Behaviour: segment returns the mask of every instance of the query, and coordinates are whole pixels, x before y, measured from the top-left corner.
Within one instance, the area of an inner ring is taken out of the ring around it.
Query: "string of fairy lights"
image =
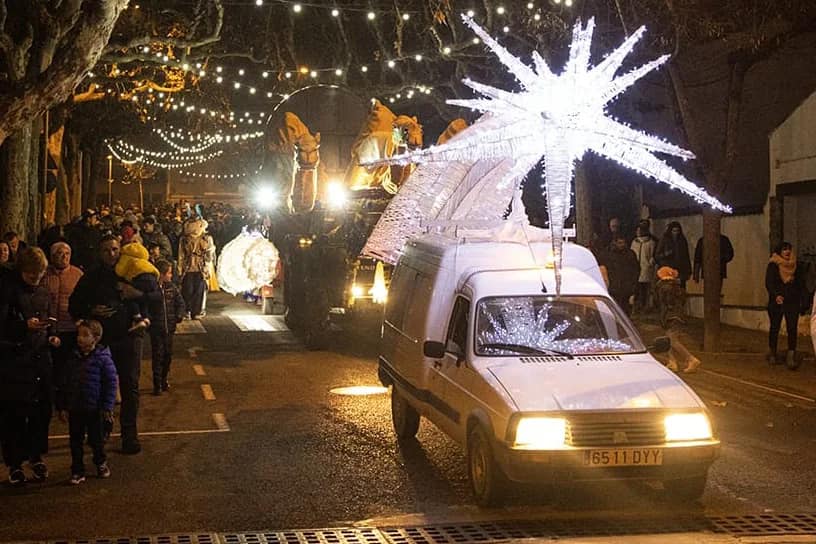
[[[254,70],[239,68],[231,72],[222,66],[176,58],[162,48],[156,51],[155,46],[143,45],[136,49],[142,55],[154,55],[164,68],[179,69],[184,72],[184,77],[191,76],[237,92],[244,92],[251,96],[278,100],[278,104],[286,101],[292,93],[264,88],[267,83],[305,83],[309,86],[329,78],[330,84],[342,82],[347,75],[343,68],[333,67],[316,68],[305,65],[275,69],[261,68]],[[154,127],[153,130],[173,151],[160,151],[142,148],[120,140],[108,144],[112,154],[125,163],[143,162],[152,166],[177,169],[187,176],[217,179],[232,179],[256,174],[258,170],[239,174],[205,174],[182,170],[187,167],[209,161],[221,155],[223,150],[206,153],[215,146],[241,142],[263,136],[263,131],[228,134],[218,132],[211,134],[183,134],[177,130],[165,131]],[[198,115],[226,122],[234,129],[239,125],[261,125],[265,122],[266,112],[226,112],[216,109],[198,106],[175,98],[171,93],[147,88],[141,98],[137,92],[119,94],[144,108],[146,121],[158,121],[158,111],[172,111]],[[274,5],[284,5],[295,15],[320,14],[335,19],[361,17],[372,23],[384,17],[400,18],[403,24],[409,24],[418,11],[386,9],[373,9],[361,6],[327,6],[321,3],[286,0],[236,0],[224,2],[229,5],[264,7]],[[363,63],[355,68],[363,75],[375,68],[393,70],[403,63],[420,63],[434,56],[444,59],[464,49],[481,44],[478,37],[462,43],[442,45],[433,51],[419,51],[382,58],[372,63]],[[505,34],[511,32],[512,17],[519,13],[528,20],[540,21],[542,8],[556,6],[571,7],[573,0],[549,0],[513,4],[512,9],[503,5],[495,6],[493,16],[505,24],[501,28]],[[382,99],[391,104],[431,94],[434,87],[422,84],[413,84]],[[471,18],[486,14],[483,10],[472,8],[461,11]],[[114,96],[118,91],[108,88],[103,92]],[[119,69],[115,64],[111,70],[111,75],[117,75]],[[141,9],[139,3],[130,5],[135,9]],[[154,108],[152,112],[147,110],[148,105]]]

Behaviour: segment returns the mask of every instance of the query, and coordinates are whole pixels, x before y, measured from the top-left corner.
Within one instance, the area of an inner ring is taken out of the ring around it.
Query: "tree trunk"
[[[592,237],[593,226],[592,223],[592,203],[588,177],[586,171],[586,165],[584,161],[580,161],[576,164],[574,177],[575,181],[574,187],[575,193],[576,238],[578,244],[589,247]]]
[[[66,45],[56,50],[50,59],[44,59],[45,66],[39,66],[40,72],[13,82],[13,86],[0,97],[0,144],[8,136],[31,120],[43,114],[46,110],[69,97],[80,80],[97,62],[109,40],[112,31],[121,11],[127,8],[129,0],[108,0],[92,2],[83,2],[64,40]],[[32,72],[23,66],[14,66],[14,72],[20,75]],[[14,56],[22,56],[23,51],[13,50]]]
[[[69,180],[66,157],[66,145],[65,138],[60,138],[59,143],[60,143],[58,159],[56,162],[57,167],[56,176],[56,198],[55,221],[58,225],[67,225],[70,221],[70,203]],[[63,134],[64,135],[64,127],[62,127]]]
[[[31,123],[31,140],[29,159],[28,202],[27,229],[30,234],[29,239],[33,241],[35,234],[37,237],[44,227],[42,211],[42,171],[41,166],[42,162],[43,142],[42,136],[43,124],[43,120],[41,116]]]
[[[69,221],[81,213],[82,184],[81,173],[81,164],[82,156],[79,146],[77,135],[72,131],[66,129],[66,135],[63,148],[63,164],[65,171],[67,192]]]
[[[31,150],[31,125],[27,124],[8,137],[0,149],[0,170],[2,177],[0,184],[0,233],[14,231],[28,241],[30,234],[27,227],[27,218],[29,211],[28,193],[29,189],[29,165]]]
[[[703,251],[702,262],[704,274],[704,350],[708,352],[718,351],[721,325],[720,318],[722,280],[720,274],[720,248],[721,214],[709,208],[703,208]]]

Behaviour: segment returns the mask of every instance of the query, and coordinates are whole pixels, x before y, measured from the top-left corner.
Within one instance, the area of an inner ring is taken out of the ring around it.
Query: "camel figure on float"
[[[313,210],[318,197],[319,183],[321,177],[319,173],[320,161],[319,151],[320,145],[320,132],[312,134],[298,116],[290,112],[285,112],[276,126],[267,145],[267,155],[269,162],[265,171],[281,183],[286,199],[286,206],[290,213],[307,212]]]
[[[396,115],[378,100],[373,99],[370,111],[352,148],[351,159],[344,178],[346,187],[353,190],[373,188],[382,186],[387,192],[394,194],[414,169],[416,165],[396,166],[382,166],[370,169],[359,165],[361,161],[370,161],[384,158],[422,147],[423,139],[422,127],[418,122],[417,118],[404,115]]]

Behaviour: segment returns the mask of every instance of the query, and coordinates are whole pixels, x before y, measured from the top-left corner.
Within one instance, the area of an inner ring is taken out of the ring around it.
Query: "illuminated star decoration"
[[[534,68],[525,64],[499,44],[469,17],[463,16],[464,23],[473,30],[519,82],[521,91],[510,92],[466,79],[464,84],[480,94],[481,98],[448,100],[449,104],[467,107],[485,113],[481,120],[454,139],[444,144],[374,162],[370,165],[460,161],[464,162],[488,159],[515,159],[515,166],[496,186],[501,190],[509,183],[518,183],[538,162],[543,161],[545,173],[541,188],[547,202],[555,266],[556,288],[560,293],[562,249],[564,220],[569,215],[570,189],[575,163],[589,150],[690,195],[697,201],[726,212],[732,210],[694,184],[654,154],[659,153],[690,159],[695,158],[692,153],[662,139],[633,129],[609,116],[605,107],[637,81],[669,59],[666,55],[616,77],[622,63],[646,30],[642,26],[596,66],[590,66],[590,47],[595,24],[591,18],[585,27],[579,22],[575,24],[568,60],[562,74],[554,74],[538,51],[532,54]]]

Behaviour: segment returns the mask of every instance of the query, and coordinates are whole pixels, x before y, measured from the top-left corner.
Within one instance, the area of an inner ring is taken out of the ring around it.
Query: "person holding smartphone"
[[[0,358],[0,442],[4,462],[8,468],[9,484],[16,486],[24,485],[27,481],[44,482],[48,476],[48,468],[43,457],[48,452],[48,431],[52,414],[53,392],[50,348],[60,346],[60,339],[55,335],[54,319],[49,319],[49,300],[47,289],[40,284],[48,264],[44,253],[37,247],[22,249],[17,259],[17,271],[3,286],[0,296],[0,350],[9,356]],[[27,478],[22,465],[28,459],[32,475]]]

